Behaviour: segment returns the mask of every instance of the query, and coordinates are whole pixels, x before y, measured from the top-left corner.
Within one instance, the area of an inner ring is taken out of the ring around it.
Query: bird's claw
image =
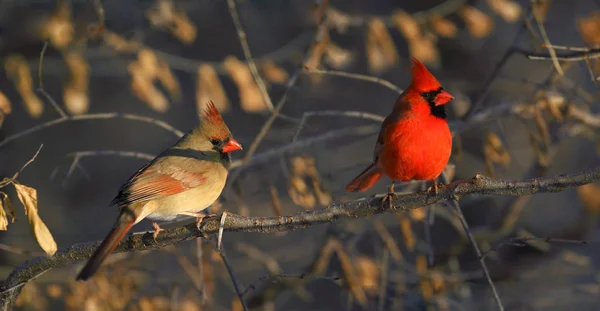
[[[159,233],[160,232],[165,230],[161,228],[160,227],[157,222],[153,222],[153,226],[154,230],[153,235],[154,242],[157,242],[157,237]]]
[[[388,192],[390,193],[385,194],[382,199],[381,201],[382,205],[383,208],[387,207],[385,206],[386,204],[389,209],[393,209],[394,208],[393,201],[397,196],[397,194],[393,192]]]
[[[198,212],[196,218],[197,216],[196,226],[199,231],[200,229],[204,218],[209,217],[215,217],[218,215],[214,214],[208,214],[201,212],[199,214]],[[209,238],[207,234],[205,232],[201,231],[202,237],[208,240]]]

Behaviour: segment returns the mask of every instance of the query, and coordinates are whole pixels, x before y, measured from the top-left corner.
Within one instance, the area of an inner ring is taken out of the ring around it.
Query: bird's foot
[[[397,197],[397,195],[394,190],[395,183],[393,180],[392,183],[389,188],[388,192],[382,199],[382,207],[387,204],[387,206],[389,209],[393,209],[394,207],[393,203],[393,199]]]
[[[385,194],[382,199],[381,201],[382,205],[382,207],[392,209],[394,208],[393,201],[398,195],[397,194],[393,192],[388,192],[390,193]]]
[[[209,217],[215,217],[218,215],[214,214],[208,214],[201,212],[200,212],[196,214],[197,219],[196,224],[197,228],[200,229],[202,223],[204,218]]]
[[[432,181],[432,186],[429,187],[426,192],[427,192],[427,198],[431,197],[435,198],[437,196],[439,188],[437,183],[435,179],[433,180]]]
[[[153,222],[153,229],[154,227],[153,238],[155,242],[158,240],[156,240],[159,233],[160,232],[165,230],[161,228],[160,227],[157,222]]]
[[[196,215],[197,219],[196,222],[196,226],[199,231],[200,229],[204,218],[209,217],[215,217],[218,215],[214,214],[207,214],[203,212],[198,212]],[[209,239],[209,237],[205,232],[201,231],[202,237],[207,240]]]

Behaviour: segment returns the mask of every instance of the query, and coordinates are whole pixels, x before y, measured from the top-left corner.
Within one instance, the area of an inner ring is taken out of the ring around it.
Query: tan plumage
[[[223,190],[231,161],[229,152],[242,149],[241,145],[234,139],[215,106],[211,101],[203,114],[199,125],[183,137],[174,145],[163,152],[133,175],[121,188],[111,204],[120,207],[120,214],[114,227],[92,256],[77,277],[78,280],[86,280],[94,274],[106,257],[110,254],[133,225],[146,218],[153,220],[170,221],[181,215],[198,217],[200,223],[203,216],[201,212],[215,202]],[[161,230],[155,221],[155,236]]]

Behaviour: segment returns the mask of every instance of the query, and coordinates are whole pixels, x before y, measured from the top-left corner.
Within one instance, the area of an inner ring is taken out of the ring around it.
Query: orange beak
[[[454,99],[455,98],[446,91],[444,90],[438,94],[437,95],[434,101],[436,106],[443,105],[448,103]]]
[[[225,143],[221,149],[223,152],[227,153],[239,150],[242,150],[242,145],[236,140],[232,137]]]

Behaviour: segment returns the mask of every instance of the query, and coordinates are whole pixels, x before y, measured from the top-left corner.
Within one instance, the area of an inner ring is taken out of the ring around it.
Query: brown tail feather
[[[118,223],[109,233],[92,255],[84,267],[78,275],[76,279],[79,280],[86,280],[93,276],[107,257],[116,247],[133,225],[135,220],[136,219],[131,219],[131,220]]]
[[[373,186],[383,175],[381,171],[377,167],[375,163],[373,163],[362,172],[356,177],[346,186],[345,191],[352,192],[359,191],[361,192],[366,190]]]

